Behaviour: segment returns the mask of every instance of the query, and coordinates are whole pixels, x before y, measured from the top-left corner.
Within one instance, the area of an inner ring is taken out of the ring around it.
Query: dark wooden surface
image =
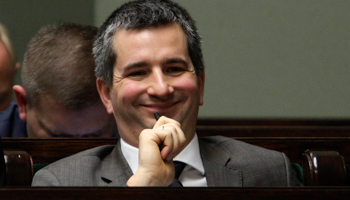
[[[117,188],[102,187],[86,188],[73,188],[0,188],[0,195],[1,199],[12,200],[30,200],[47,199],[54,200],[63,199],[67,200],[84,199],[101,199],[105,200],[114,199],[124,199],[165,200],[176,200],[181,199],[200,200],[209,199],[230,200],[234,199],[247,200],[255,199],[253,200],[298,200],[302,199],[315,200],[331,199],[344,200],[348,200],[350,196],[350,187],[310,187],[288,188],[284,187],[276,188],[142,188],[125,188],[121,187]]]
[[[343,137],[350,138],[350,126],[335,126],[337,127],[329,126],[269,126],[197,126],[196,130],[199,136],[203,136],[222,135],[228,137]]]
[[[289,157],[292,162],[301,163],[301,154],[307,150],[333,150],[338,152],[343,155],[346,163],[350,162],[350,138],[236,138],[238,139],[251,144],[278,151],[283,152]]]
[[[31,155],[34,163],[43,163],[52,162],[62,158],[84,150],[98,146],[109,144],[110,145],[114,145],[118,139],[98,139],[86,138],[82,139],[66,138],[35,139],[29,138],[3,138],[3,145],[4,149],[13,149],[26,151]],[[291,161],[301,164],[302,153],[309,149],[312,150],[333,150],[338,152],[343,156],[346,163],[350,163],[350,138],[341,137],[341,138],[333,137],[335,138],[313,138],[309,137],[305,138],[299,137],[294,138],[290,137],[259,137],[254,138],[246,137],[236,137],[235,139],[266,148],[283,152],[289,157]]]
[[[302,154],[302,164],[304,181],[304,185],[311,186],[345,186],[347,183],[346,166],[342,155],[335,151],[308,151]]]
[[[12,149],[21,150],[25,151],[31,155],[34,163],[47,163],[52,162],[57,160],[82,151],[91,148],[104,145],[114,145],[118,139],[114,139],[90,138],[47,138],[43,139],[25,138],[3,138],[3,148],[7,150]]]
[[[6,166],[6,169],[8,181],[7,185],[19,186],[23,186],[30,185],[30,184],[32,180],[33,172],[32,165],[33,165],[31,156],[25,151],[17,150],[4,150],[4,154]]]
[[[338,118],[334,119],[332,118],[328,119],[300,118],[199,118],[197,121],[197,125],[214,126],[350,126],[350,119],[344,118]]]

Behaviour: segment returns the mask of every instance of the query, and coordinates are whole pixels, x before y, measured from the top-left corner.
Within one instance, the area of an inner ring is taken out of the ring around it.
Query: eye
[[[175,66],[174,66],[167,68],[166,72],[167,71],[169,73],[177,73],[185,71],[185,69],[181,67]]]
[[[147,72],[142,70],[138,70],[140,71],[135,71],[128,74],[128,77],[135,77],[142,76],[147,74]]]

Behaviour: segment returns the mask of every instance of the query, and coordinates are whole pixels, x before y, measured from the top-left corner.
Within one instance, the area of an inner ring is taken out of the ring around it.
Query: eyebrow
[[[102,135],[108,128],[108,123],[106,126],[99,130],[92,133],[89,133],[81,135],[81,137],[97,137]]]
[[[60,137],[58,136],[63,137],[60,135],[68,135],[66,134],[57,133],[60,131],[54,130],[46,126],[43,122],[44,121],[39,120],[38,123],[39,121],[40,126],[48,132],[48,134],[52,135],[54,137]]]
[[[167,59],[163,62],[161,62],[162,65],[169,64],[175,64],[177,63],[182,64],[186,66],[190,65],[184,60],[180,58],[174,57],[176,58],[171,58]]]
[[[185,60],[180,58],[175,57],[173,58],[169,58],[164,61],[161,62],[161,65],[172,64],[177,64],[175,63],[184,64],[182,65],[188,66],[189,64]],[[152,65],[150,63],[145,61],[140,61],[142,62],[138,62],[132,63],[128,65],[124,68],[124,71],[128,71],[132,69],[137,68],[148,66]]]
[[[147,66],[151,65],[147,62],[143,61],[140,62],[132,63],[128,65],[124,68],[124,71],[128,71],[134,69],[134,68],[138,68],[146,66]]]
[[[106,126],[99,130],[94,132],[81,135],[77,135],[77,136],[62,132],[60,132],[57,130],[53,130],[49,128],[40,120],[39,119],[39,123],[48,133],[49,134],[54,137],[97,137],[102,135],[108,128],[108,123]]]

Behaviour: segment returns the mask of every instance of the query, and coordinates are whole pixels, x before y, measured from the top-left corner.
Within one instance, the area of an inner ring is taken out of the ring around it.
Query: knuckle
[[[185,137],[181,137],[183,138],[180,138],[181,143],[184,144],[186,142],[186,138]]]
[[[176,128],[172,126],[171,128],[170,126],[170,130],[172,133],[176,133],[177,132]]]

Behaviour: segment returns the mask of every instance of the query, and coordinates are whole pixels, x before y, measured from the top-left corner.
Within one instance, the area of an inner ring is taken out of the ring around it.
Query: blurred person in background
[[[92,26],[69,23],[61,24],[43,27],[38,32],[31,40],[28,45],[25,54],[21,74],[22,82],[22,86],[18,85],[13,87],[18,103],[20,119],[27,122],[27,133],[28,137],[119,137],[115,120],[113,114],[108,114],[99,96],[96,86],[96,78],[94,74],[95,64],[92,54],[92,48],[93,40],[98,30],[97,28]]]
[[[8,33],[4,25],[0,24],[0,136],[5,137],[17,137],[26,136],[26,123],[20,120],[19,116],[17,103],[13,99],[13,92],[12,88],[14,84],[15,75],[20,67],[20,63],[16,61],[14,50]]]

